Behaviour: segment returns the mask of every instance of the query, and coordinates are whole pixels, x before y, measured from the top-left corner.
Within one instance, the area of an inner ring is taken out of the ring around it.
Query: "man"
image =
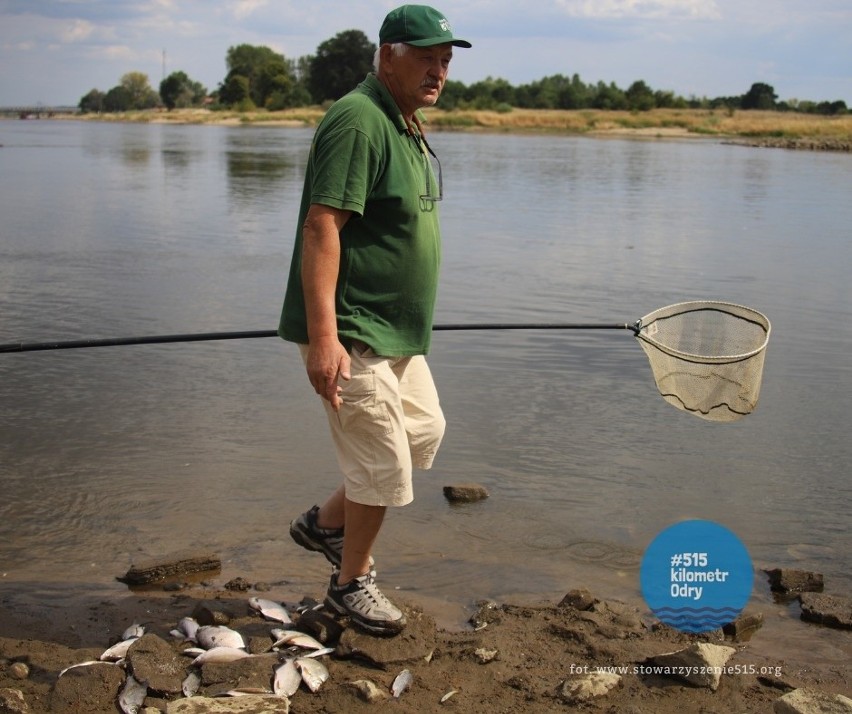
[[[437,182],[421,128],[420,109],[436,104],[445,82],[454,47],[472,46],[454,35],[444,15],[427,5],[405,5],[389,12],[381,28],[374,73],[331,107],[316,131],[307,167],[295,247],[279,329],[280,337],[299,344],[310,382],[325,405],[344,483],[323,502],[294,520],[289,533],[299,545],[324,554],[334,567],[324,604],[372,633],[393,634],[405,628],[405,616],[376,587],[371,552],[388,506],[402,506],[413,500],[412,468],[429,469],[446,427],[435,387],[424,357],[430,346],[440,253],[437,201],[441,199],[440,170]]]

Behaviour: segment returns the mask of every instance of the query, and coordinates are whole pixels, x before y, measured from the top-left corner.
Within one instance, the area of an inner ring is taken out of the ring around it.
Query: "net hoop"
[[[651,344],[670,355],[690,362],[722,364],[737,362],[751,358],[763,351],[768,344],[771,328],[771,324],[765,315],[751,308],[736,304],[718,301],[691,301],[671,305],[658,309],[640,319],[634,326],[636,337]],[[703,355],[682,351],[657,340],[649,331],[656,320],[701,310],[714,310],[728,313],[760,327],[764,333],[763,339],[756,347],[743,353],[724,355]]]
[[[764,314],[742,305],[717,301],[691,301],[660,308],[640,319],[634,326],[634,333],[648,357],[657,387],[664,399],[675,407],[711,421],[734,422],[752,412],[758,403],[765,352],[771,331],[770,322]]]

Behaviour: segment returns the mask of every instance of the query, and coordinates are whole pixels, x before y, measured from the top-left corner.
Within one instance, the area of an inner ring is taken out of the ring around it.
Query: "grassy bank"
[[[651,137],[712,137],[754,144],[783,146],[793,148],[824,149],[852,151],[852,115],[825,116],[787,112],[680,109],[660,109],[647,112],[588,110],[533,110],[515,109],[503,112],[470,110],[448,111],[433,109],[426,112],[432,130],[505,132],[509,133],[536,132],[578,135],[631,135]],[[87,120],[240,125],[315,126],[324,113],[319,106],[273,112],[264,111],[244,112],[198,110],[150,111],[111,115],[89,115],[82,117]]]

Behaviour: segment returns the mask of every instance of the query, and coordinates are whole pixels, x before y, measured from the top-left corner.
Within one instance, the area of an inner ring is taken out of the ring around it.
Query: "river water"
[[[416,476],[414,504],[389,513],[375,554],[383,587],[404,593],[450,621],[461,621],[473,599],[553,599],[580,585],[603,597],[641,598],[638,569],[644,549],[665,527],[687,518],[711,519],[734,531],[747,547],[757,571],[751,605],[785,621],[787,642],[813,640],[814,629],[798,624],[796,609],[773,605],[761,568],[795,567],[822,571],[829,592],[852,592],[852,448],[848,411],[852,396],[852,200],[852,155],[744,148],[707,140],[645,140],[435,133],[431,140],[444,168],[444,263],[437,323],[631,323],[659,307],[692,299],[714,299],[754,307],[773,322],[759,407],[736,424],[713,424],[672,408],[658,394],[644,353],[628,330],[436,331],[430,360],[450,426],[434,470]],[[288,520],[325,496],[339,480],[323,417],[294,346],[269,338],[0,355],[0,587],[10,603],[95,593],[119,597],[126,589],[114,580],[133,563],[186,549],[216,552],[223,560],[222,582],[235,576],[270,582],[292,594],[322,593],[328,573],[324,560],[296,548],[287,535]],[[278,323],[311,130],[291,128],[139,125],[62,121],[4,121],[0,131],[0,343],[183,333],[273,329]],[[452,507],[443,499],[443,485],[480,482],[491,496],[478,504]],[[839,645],[821,630],[822,655],[831,661]]]

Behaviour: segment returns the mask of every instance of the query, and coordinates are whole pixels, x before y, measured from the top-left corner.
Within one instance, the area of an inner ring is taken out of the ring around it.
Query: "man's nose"
[[[442,78],[446,73],[446,69],[441,58],[437,58],[431,62],[428,71],[430,75],[438,78]]]

